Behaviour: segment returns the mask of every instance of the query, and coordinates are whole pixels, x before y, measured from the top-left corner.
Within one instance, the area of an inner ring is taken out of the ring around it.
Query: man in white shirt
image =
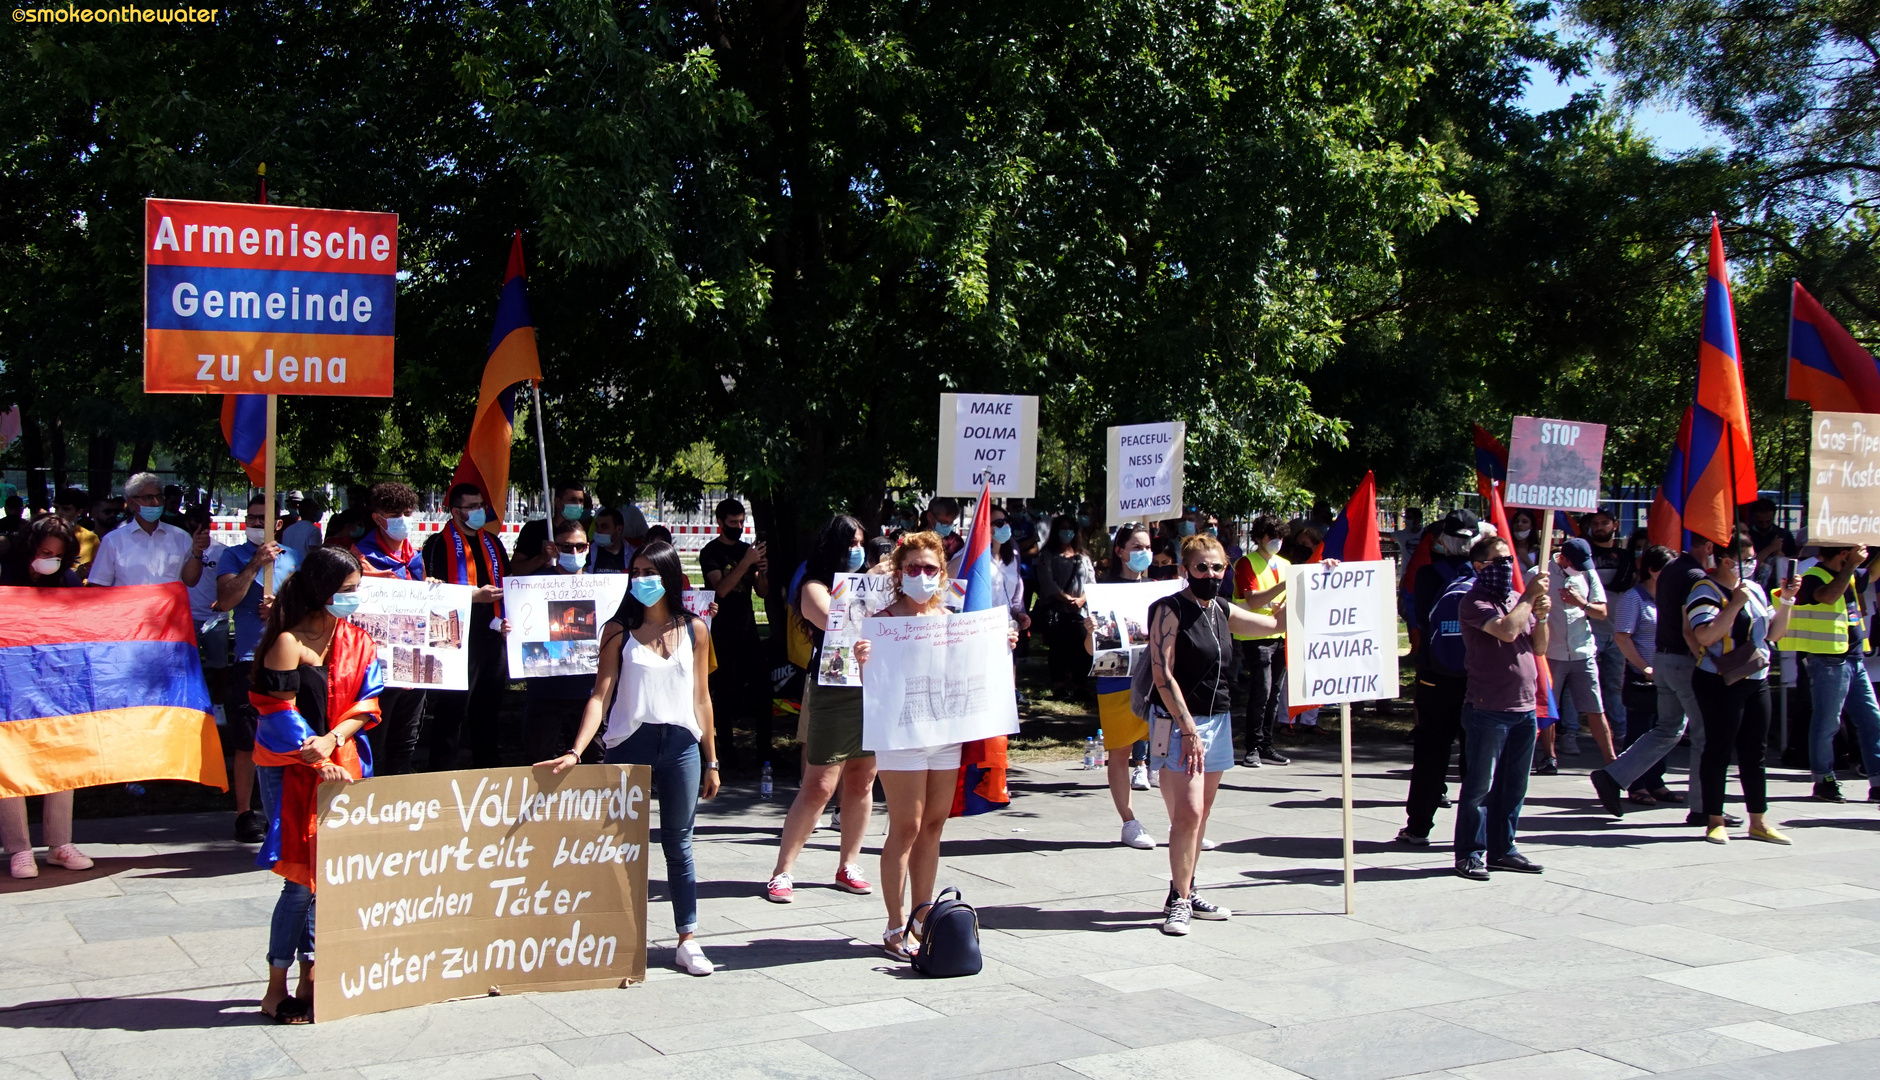
[[[132,476],[125,484],[126,507],[134,514],[131,521],[102,536],[88,578],[89,585],[100,586],[161,584],[178,581],[191,588],[198,584],[204,568],[200,557],[209,543],[207,530],[195,537],[175,526],[163,523],[163,485],[156,475],[145,471]]]

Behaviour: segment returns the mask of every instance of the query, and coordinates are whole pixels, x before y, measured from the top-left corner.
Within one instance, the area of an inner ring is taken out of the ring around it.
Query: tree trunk
[[[67,442],[62,420],[55,416],[50,423],[51,434],[50,445],[51,466],[55,489],[55,493],[70,486],[67,456]]]
[[[128,470],[132,474],[148,470],[150,466],[150,460],[154,450],[154,439],[144,436],[135,440]]]
[[[116,437],[104,432],[96,432],[88,439],[87,472],[87,482],[94,501],[107,495],[112,491],[117,443]]]
[[[47,490],[48,477],[45,465],[45,443],[38,420],[23,404],[21,410],[22,422],[22,451],[25,467],[25,486],[24,495],[31,509],[37,514],[50,508],[51,499]]]

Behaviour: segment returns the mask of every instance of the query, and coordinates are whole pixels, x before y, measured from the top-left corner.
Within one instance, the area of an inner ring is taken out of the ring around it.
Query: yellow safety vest
[[[1281,581],[1285,571],[1290,565],[1288,561],[1278,556],[1270,556],[1262,549],[1257,549],[1242,556],[1242,561],[1247,562],[1253,573],[1254,581],[1253,592],[1266,591]],[[1245,598],[1238,595],[1238,566],[1236,565],[1235,582],[1235,602],[1240,606],[1255,613],[1269,616],[1273,614],[1273,604],[1254,609]],[[1235,640],[1276,640],[1284,637],[1283,631],[1261,635],[1244,635],[1237,633],[1232,635]]]
[[[1864,640],[1864,622],[1858,605],[1849,609],[1844,589],[1831,604],[1795,605],[1791,611],[1788,629],[1778,643],[1779,648],[1788,651],[1828,655],[1843,655],[1848,651],[1850,627],[1860,640]],[[1835,575],[1816,565],[1803,578],[1826,585],[1831,583]]]

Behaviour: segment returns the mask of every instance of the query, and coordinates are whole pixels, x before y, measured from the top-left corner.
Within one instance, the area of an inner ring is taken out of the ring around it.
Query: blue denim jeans
[[[667,866],[667,887],[673,907],[676,931],[682,934],[697,931],[697,892],[692,845],[693,827],[700,793],[701,765],[698,743],[688,730],[671,724],[653,723],[640,726],[629,738],[607,750],[604,759],[608,764],[635,764],[651,766],[659,813],[659,835]]]
[[[314,960],[315,896],[305,885],[285,879],[271,918],[267,960],[273,968],[289,969],[297,958],[310,965]],[[261,790],[263,806],[278,806],[284,771],[283,766],[261,766],[256,768],[256,782]]]
[[[1457,802],[1454,853],[1457,865],[1516,853],[1515,836],[1528,784],[1537,731],[1535,712],[1490,712],[1465,704],[1461,718],[1464,766],[1460,798]]]
[[[1810,681],[1811,713],[1809,732],[1810,771],[1818,779],[1834,777],[1833,738],[1845,713],[1853,729],[1869,779],[1880,777],[1880,703],[1866,674],[1861,656],[1853,652],[1840,656],[1805,654],[1805,661]]]

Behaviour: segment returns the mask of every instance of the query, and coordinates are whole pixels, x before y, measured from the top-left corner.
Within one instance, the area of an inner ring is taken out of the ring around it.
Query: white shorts
[[[962,744],[958,742],[934,746],[900,750],[875,751],[876,771],[905,771],[909,772],[957,770],[961,765]]]

